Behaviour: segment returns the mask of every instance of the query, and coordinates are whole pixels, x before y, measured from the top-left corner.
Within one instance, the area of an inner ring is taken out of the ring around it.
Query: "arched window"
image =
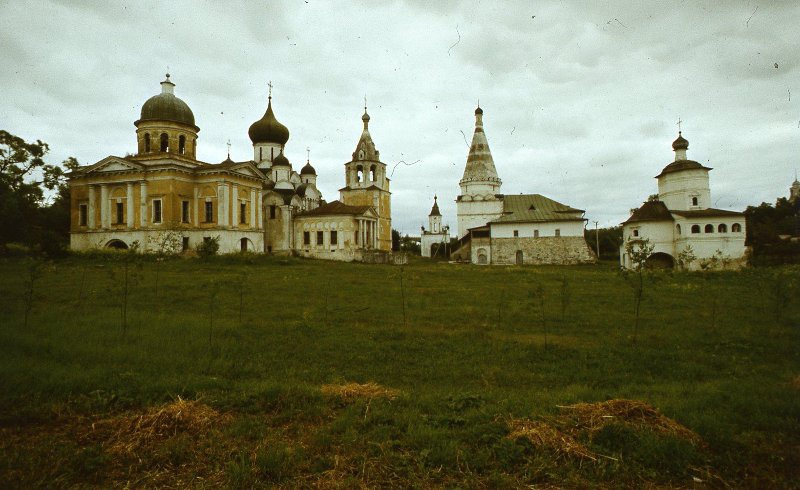
[[[259,148],[259,161],[262,161],[263,159],[263,148]]]
[[[692,225],[691,229],[691,233],[694,234],[699,234],[700,232],[700,226],[698,225]]]
[[[370,181],[375,182],[376,180],[376,169],[375,165],[372,165],[370,168]]]
[[[166,133],[162,133],[160,137],[160,151],[163,152],[168,152],[169,150],[169,139],[167,134]]]
[[[676,231],[679,236],[681,233],[681,228],[680,224],[676,224]]]
[[[362,166],[358,165],[356,168],[356,182],[362,182],[364,177],[364,171]]]
[[[720,224],[718,227],[718,232],[721,233],[725,233],[727,232],[727,228],[726,224]]]
[[[639,235],[639,231],[638,229],[634,229],[632,234],[634,237],[638,237]]]
[[[704,232],[707,233],[713,233],[714,231],[714,226],[711,224],[707,224],[706,226],[705,224]]]
[[[148,154],[151,150],[151,138],[149,133],[146,133],[144,139],[144,152]]]
[[[698,198],[696,197],[692,197],[692,204],[693,206],[697,206],[698,204]]]
[[[179,143],[178,152],[181,154],[185,154],[186,140],[185,136],[181,135],[179,138]]]
[[[740,233],[741,231],[741,225],[738,223],[734,223],[731,228],[731,231],[735,233]]]

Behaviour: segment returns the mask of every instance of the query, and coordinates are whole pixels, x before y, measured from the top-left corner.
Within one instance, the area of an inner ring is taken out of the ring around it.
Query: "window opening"
[[[209,223],[213,222],[213,202],[211,201],[206,201],[205,204],[205,223]]]
[[[310,232],[306,231],[304,232],[303,233],[303,244],[307,246],[310,245]]]
[[[180,154],[185,154],[186,144],[186,139],[184,135],[179,136],[179,145],[178,150]]]
[[[162,219],[162,201],[159,199],[155,199],[153,202],[153,223],[161,223]]]
[[[241,202],[240,205],[240,224],[246,224],[246,202]]]
[[[169,139],[167,134],[166,133],[162,133],[160,137],[160,151],[163,152],[168,152],[169,150]]]
[[[183,224],[184,223],[188,223],[189,221],[189,201],[184,200],[183,202],[182,200],[182,210],[181,215]]]
[[[86,204],[80,204],[79,207],[79,225],[82,226],[87,226],[88,222],[88,205]]]
[[[691,229],[691,233],[694,234],[699,234],[700,232],[700,226],[698,225],[692,225]]]
[[[714,231],[714,226],[711,224],[707,224],[706,226],[705,224],[704,232],[707,233],[713,233]]]
[[[145,153],[149,153],[151,150],[151,137],[149,133],[146,133],[144,139],[144,149]]]
[[[123,203],[121,202],[117,202],[116,205],[116,224],[123,224],[124,222],[124,212]]]

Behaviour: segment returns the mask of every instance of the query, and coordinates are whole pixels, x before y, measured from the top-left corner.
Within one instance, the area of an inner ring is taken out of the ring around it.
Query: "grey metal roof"
[[[566,221],[583,221],[583,210],[577,209],[553,200],[539,194],[525,194],[521,195],[505,195],[503,199],[503,215],[490,223],[523,222]]]

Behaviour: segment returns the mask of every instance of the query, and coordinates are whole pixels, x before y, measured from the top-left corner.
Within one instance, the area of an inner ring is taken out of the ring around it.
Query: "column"
[[[373,222],[372,225],[372,231],[373,229],[372,238],[373,248],[377,248],[377,222]]]
[[[127,201],[126,220],[126,227],[130,229],[134,228],[135,211],[134,202],[133,186],[133,182],[127,182],[127,192],[126,197]]]
[[[217,192],[218,216],[217,222],[218,226],[225,226],[225,199],[224,184],[219,184]]]
[[[198,226],[200,222],[199,219],[199,191],[197,187],[194,187],[193,192],[193,225]]]
[[[101,227],[106,228],[110,227],[109,217],[108,194],[108,188],[106,184],[101,184],[100,210],[101,218]]]
[[[144,228],[147,226],[148,218],[147,208],[148,204],[147,202],[148,198],[148,186],[147,181],[140,181],[140,227]]]
[[[257,207],[256,202],[256,191],[253,189],[251,189],[250,196],[250,228],[257,228],[258,226],[256,211]]]
[[[237,227],[241,226],[240,213],[240,205],[238,195],[238,185],[232,185],[231,202],[232,218],[232,224],[237,226]]]
[[[257,226],[265,228],[263,225],[263,218],[262,214],[263,202],[263,194],[261,190],[257,190],[257,207],[256,211],[257,215]]]
[[[89,185],[88,188],[88,222],[87,220],[88,229],[95,229],[95,214],[96,204],[95,185]]]

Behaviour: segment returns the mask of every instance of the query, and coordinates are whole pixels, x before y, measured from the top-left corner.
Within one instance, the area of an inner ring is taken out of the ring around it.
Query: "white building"
[[[449,226],[442,226],[441,222],[442,218],[438,205],[437,196],[434,196],[434,202],[429,217],[429,229],[426,230],[425,227],[421,227],[421,255],[424,257],[446,256],[447,251],[447,247],[450,241]]]
[[[671,268],[677,266],[693,269],[704,267],[741,267],[745,262],[745,218],[743,213],[712,208],[708,173],[711,169],[687,158],[688,141],[680,134],[672,145],[675,155],[675,161],[667,165],[658,176],[658,198],[647,202],[633,212],[630,218],[623,223],[623,244],[620,250],[620,262],[623,267],[629,268],[634,265],[626,251],[626,242],[647,240],[655,248],[646,263],[651,266]]]
[[[483,127],[483,111],[479,106],[475,112],[476,121],[474,133],[464,172],[460,181],[461,193],[457,199],[459,247],[451,257],[477,264],[570,264],[594,262],[596,258],[584,240],[584,211],[560,203],[539,194],[502,195],[501,190],[502,181],[498,176]]]

